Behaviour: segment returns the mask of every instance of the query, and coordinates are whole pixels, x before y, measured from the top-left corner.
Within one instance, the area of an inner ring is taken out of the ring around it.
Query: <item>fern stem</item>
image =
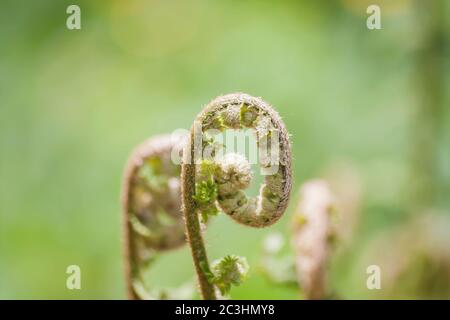
[[[209,268],[209,264],[203,239],[200,227],[199,218],[197,212],[197,207],[193,197],[195,193],[195,164],[187,163],[186,152],[185,150],[184,155],[184,160],[182,166],[181,181],[182,203],[183,203],[182,207],[185,219],[187,240],[190,246],[195,268],[197,275],[201,294],[203,299],[208,300],[216,300],[215,288],[209,282],[204,269]],[[191,130],[188,145],[189,146],[193,145],[194,137],[194,130]],[[194,159],[194,150],[192,146],[188,151],[190,155],[190,159]]]

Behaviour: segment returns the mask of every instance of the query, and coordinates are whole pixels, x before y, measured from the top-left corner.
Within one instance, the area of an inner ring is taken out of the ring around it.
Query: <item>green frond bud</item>
[[[217,163],[216,165],[213,161],[207,159],[203,159],[205,160],[202,160],[199,166],[197,166],[197,173],[198,180],[207,180],[212,179],[213,176],[217,167]]]
[[[168,178],[166,174],[161,173],[162,169],[161,168],[162,166],[161,159],[157,157],[154,157],[147,159],[139,169],[138,174],[139,178],[143,179],[149,188],[155,192],[161,193],[167,191]]]
[[[196,192],[193,198],[199,206],[200,205],[207,204],[212,202],[216,200],[217,194],[217,186],[214,181],[210,180],[206,180],[206,181],[197,182],[195,188]]]
[[[211,271],[213,276],[210,279],[212,283],[218,287],[222,295],[227,295],[230,290],[232,285],[238,286],[243,283],[247,276],[248,271],[249,267],[246,258],[233,255],[228,255],[224,257],[214,262],[213,262]]]
[[[217,215],[219,212],[215,204],[215,201],[217,197],[217,186],[215,182],[211,179],[203,181],[196,183],[196,192],[193,198],[197,205],[200,212],[201,212],[202,222],[205,223],[208,221],[208,217]]]
[[[218,115],[220,116],[215,117],[212,124],[212,128],[222,131],[226,130],[228,128],[226,124],[225,125],[224,117],[223,119],[222,115]]]
[[[242,125],[246,127],[251,127],[258,116],[258,111],[256,107],[247,105],[248,104],[242,103],[240,109],[240,120]]]

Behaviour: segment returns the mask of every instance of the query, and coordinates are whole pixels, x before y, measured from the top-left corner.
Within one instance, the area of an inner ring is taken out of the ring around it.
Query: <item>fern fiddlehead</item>
[[[157,253],[177,248],[186,243],[184,232],[184,224],[180,210],[181,206],[180,183],[180,166],[174,164],[171,160],[171,151],[175,144],[169,135],[159,135],[149,139],[135,149],[130,156],[125,172],[122,188],[122,206],[123,210],[125,275],[126,279],[128,296],[131,299],[138,299],[151,298],[143,280],[143,272],[152,261]]]
[[[269,104],[258,98],[242,93],[237,93],[218,97],[210,102],[197,117],[191,129],[187,145],[183,153],[182,175],[181,176],[183,212],[186,225],[186,231],[192,254],[202,296],[205,299],[217,299],[216,288],[221,289],[222,293],[226,293],[229,287],[228,282],[222,283],[217,282],[218,272],[227,269],[234,271],[232,278],[238,280],[234,284],[242,282],[236,272],[244,271],[246,263],[236,257],[226,257],[216,264],[216,271],[209,264],[203,239],[200,230],[199,214],[205,222],[209,216],[217,213],[219,208],[237,222],[252,227],[266,227],[276,222],[283,214],[287,206],[291,188],[291,148],[287,131],[279,115]],[[208,132],[222,132],[229,129],[240,130],[249,128],[254,132],[259,151],[259,162],[264,178],[258,197],[248,197],[244,191],[250,184],[252,177],[251,166],[245,157],[235,153],[230,153],[218,158],[216,147],[212,150],[210,159],[204,156],[208,148],[215,145],[214,138]],[[230,278],[230,276],[222,276],[222,278]]]
[[[295,263],[298,277],[298,281],[304,294],[306,299],[320,299],[324,298],[328,295],[327,280],[327,267],[329,260],[335,234],[335,226],[332,220],[332,214],[334,209],[335,201],[334,196],[327,182],[323,180],[318,179],[307,182],[303,185],[300,191],[300,200],[297,209],[293,218],[293,245],[295,252]]]

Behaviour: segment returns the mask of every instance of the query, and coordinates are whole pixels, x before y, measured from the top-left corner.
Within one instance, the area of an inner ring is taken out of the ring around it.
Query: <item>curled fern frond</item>
[[[298,207],[293,218],[293,242],[298,280],[304,294],[307,299],[319,299],[324,298],[327,294],[326,280],[327,276],[326,270],[335,237],[335,227],[333,223],[334,197],[327,182],[326,181],[317,179],[308,182],[303,185],[300,191],[300,199]]]
[[[276,222],[283,214],[286,209],[290,195],[292,174],[291,169],[291,148],[287,131],[277,112],[267,103],[261,99],[242,93],[236,93],[218,97],[210,102],[197,117],[191,129],[189,141],[183,153],[182,176],[182,201],[188,239],[190,244],[203,298],[208,299],[216,299],[214,286],[209,280],[205,267],[208,263],[206,252],[200,230],[198,216],[202,216],[204,220],[219,209],[239,223],[253,227],[266,227]],[[256,138],[259,154],[259,163],[264,180],[257,197],[248,197],[245,192],[253,178],[249,161],[240,154],[230,153],[220,157],[217,151],[220,146],[214,139],[214,134],[207,135],[211,132],[222,132],[229,129],[236,130],[252,130]],[[210,150],[211,157],[204,158],[205,150]]]
[[[158,252],[162,252],[180,247],[186,243],[184,224],[180,210],[181,206],[180,183],[180,166],[174,164],[171,160],[171,152],[175,142],[170,135],[160,135],[149,139],[135,149],[128,160],[122,187],[122,201],[124,224],[125,248],[125,266],[128,295],[132,299],[144,298],[148,297],[142,277],[142,272]]]
[[[240,154],[230,153],[217,160],[213,177],[216,184],[218,193],[217,202],[221,210],[229,215],[237,222],[254,227],[264,227],[272,224],[280,218],[286,208],[291,188],[291,150],[288,133],[280,117],[272,107],[261,99],[244,94],[232,94],[219,97],[210,102],[195,120],[202,124],[202,133],[209,130],[242,129],[253,129],[260,153],[259,163],[263,170],[272,170],[271,174],[264,174],[265,180],[260,189],[259,196],[255,198],[248,198],[244,191],[250,184],[252,178],[251,167],[246,158]]]

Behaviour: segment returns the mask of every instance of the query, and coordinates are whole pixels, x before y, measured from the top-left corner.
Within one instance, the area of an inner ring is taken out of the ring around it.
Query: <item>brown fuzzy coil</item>
[[[137,147],[130,156],[125,172],[122,188],[122,202],[125,243],[125,265],[128,290],[130,298],[137,298],[133,288],[133,280],[139,273],[148,257],[155,251],[164,251],[177,248],[185,244],[184,224],[181,213],[180,182],[180,166],[174,164],[171,160],[171,153],[176,141],[169,135],[158,135],[149,139]]]
[[[292,185],[291,158],[291,147],[288,134],[283,122],[276,111],[267,103],[260,98],[255,97],[242,93],[234,93],[218,97],[211,101],[196,118],[189,135],[189,142],[183,152],[183,159],[181,180],[183,213],[185,218],[186,230],[198,279],[202,299],[217,299],[216,289],[210,280],[211,273],[205,246],[201,232],[198,214],[202,214],[203,221],[209,216],[217,213],[217,206],[236,221],[245,225],[255,227],[266,227],[276,222],[283,214],[287,206]],[[236,154],[227,154],[221,159],[215,159],[215,153],[211,153],[213,159],[198,158],[199,150],[203,157],[204,147],[214,145],[214,138],[207,141],[203,140],[203,135],[211,131],[222,132],[227,129],[241,130],[246,128],[254,129],[259,150],[265,147],[272,151],[274,149],[279,153],[278,163],[272,163],[273,157],[260,159],[261,170],[265,170],[265,180],[260,189],[258,197],[248,198],[244,191],[249,186],[251,177],[250,165],[245,158]],[[274,140],[278,144],[279,149],[272,148]]]
[[[214,98],[203,110],[198,116],[196,120],[202,124],[202,131],[213,129],[217,130],[232,129],[236,130],[250,128],[254,130],[259,147],[267,148],[273,152],[270,137],[275,131],[278,135],[279,157],[278,169],[275,173],[266,175],[257,198],[248,198],[242,190],[248,187],[251,174],[248,163],[244,157],[239,157],[235,154],[229,154],[217,163],[218,167],[215,173],[215,179],[218,189],[218,196],[217,201],[220,208],[237,222],[254,227],[266,227],[276,222],[282,215],[286,209],[292,184],[291,159],[291,147],[288,133],[283,122],[278,114],[271,105],[259,98],[242,93],[234,93]],[[263,164],[260,160],[260,164],[264,169],[271,166],[267,164]],[[245,184],[239,183],[238,179],[244,180]]]
[[[308,182],[303,185],[300,191],[300,200],[297,209],[293,218],[293,246],[295,251],[298,279],[306,299],[323,299],[327,294],[327,268],[329,261],[332,245],[332,238],[334,234],[334,228],[331,215],[335,200],[327,181],[317,179]]]

